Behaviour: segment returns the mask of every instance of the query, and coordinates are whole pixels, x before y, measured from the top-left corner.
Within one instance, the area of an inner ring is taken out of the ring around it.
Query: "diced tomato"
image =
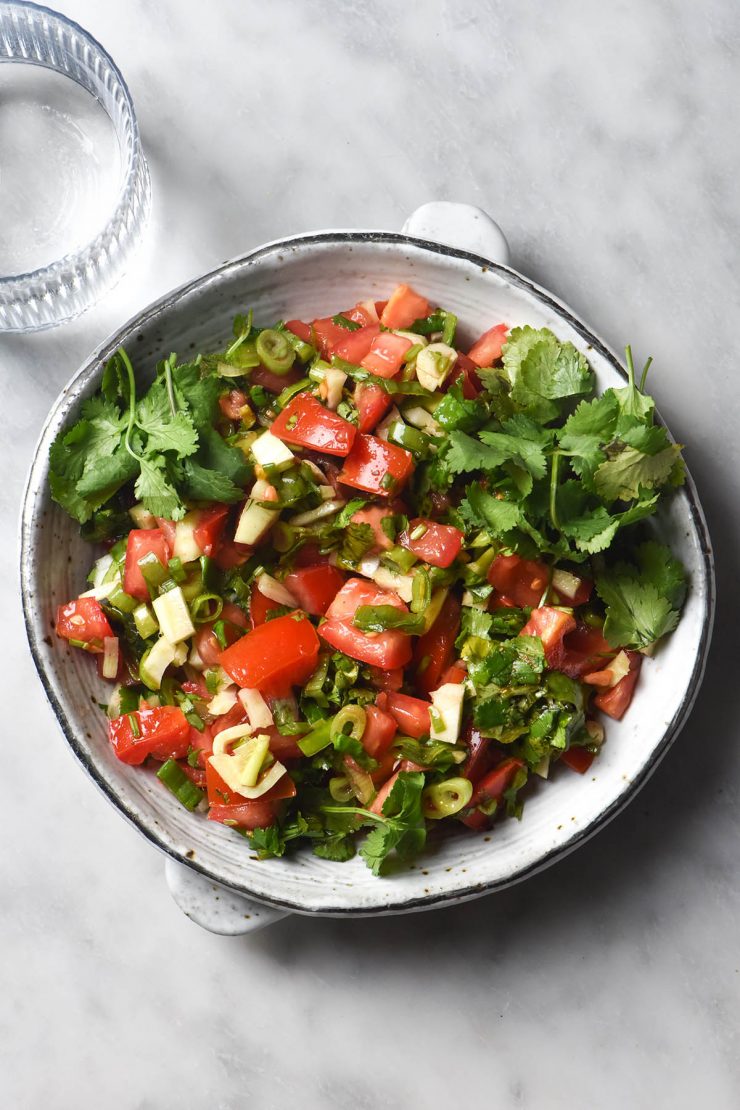
[[[114,636],[111,626],[99,602],[93,597],[81,597],[57,608],[55,627],[58,636],[67,640],[75,640],[86,643],[99,643],[102,651],[102,639]]]
[[[233,421],[239,421],[241,418],[241,410],[247,404],[248,398],[241,390],[235,389],[223,394],[219,398],[219,406],[221,411],[226,418]]]
[[[383,692],[395,692],[400,690],[403,684],[404,677],[402,668],[394,668],[393,670],[387,671],[380,668],[370,666],[368,669],[368,680],[371,686],[376,689]]]
[[[503,594],[510,598],[520,607],[536,607],[541,599],[549,580],[549,572],[547,566],[537,561],[523,559],[517,555],[500,555],[494,559],[488,572],[488,581]]]
[[[508,608],[518,608],[516,602],[506,595],[494,590],[490,597],[488,605],[488,609],[492,611]]]
[[[215,622],[210,622],[201,626],[197,630],[193,641],[196,652],[207,667],[215,666],[218,662],[222,648],[213,630]],[[231,603],[225,603],[218,619],[224,623],[224,634],[228,644],[235,642],[241,635],[241,631],[247,627],[247,617],[238,605]]]
[[[560,760],[572,770],[580,774],[584,774],[591,766],[595,757],[595,754],[582,747],[573,747],[562,753]]]
[[[474,791],[470,804],[474,807],[483,803],[493,801],[500,801],[504,793],[511,785],[518,770],[525,766],[522,760],[513,757],[504,759],[491,771],[487,773],[479,783]]]
[[[333,346],[332,355],[357,365],[363,362],[380,332],[379,325],[375,323],[360,328],[355,331],[344,330],[344,338]]]
[[[338,456],[348,456],[355,440],[357,430],[355,426],[321,404],[315,397],[305,393],[300,393],[291,400],[278,416],[269,429],[273,435],[287,443]]]
[[[168,567],[169,551],[165,536],[161,528],[147,530],[135,529],[129,533],[126,551],[123,584],[124,591],[131,596],[143,601],[148,601],[150,596],[148,587],[138,562],[148,554],[154,554],[164,568]]]
[[[447,380],[446,389],[453,384],[460,384],[463,396],[467,400],[475,399],[481,392],[481,383],[476,373],[477,367],[469,357],[459,352],[451,374]]]
[[[210,805],[207,816],[208,820],[223,823],[227,822],[234,827],[246,829],[251,831],[260,828],[265,828],[274,824],[276,819],[276,808],[273,802],[261,798],[252,800],[246,800],[240,804],[222,805]]]
[[[467,668],[463,661],[457,661],[450,666],[445,672],[442,677],[441,685],[448,684],[461,684],[467,679]]]
[[[627,652],[630,663],[630,670],[614,687],[597,695],[594,699],[594,705],[614,719],[621,720],[632,701],[635,687],[638,680],[643,657],[640,653],[632,651]]]
[[[247,799],[231,790],[211,764],[206,764],[206,781],[209,804],[208,819],[222,823],[227,821],[248,830],[269,826],[274,823],[278,802],[296,796],[296,787],[289,775],[284,775],[271,790],[258,799]]]
[[[211,557],[219,545],[229,513],[229,508],[225,504],[208,510],[203,510],[199,515],[198,522],[194,530],[193,537],[196,543],[205,556]]]
[[[413,345],[410,339],[387,332],[376,335],[373,339],[368,351],[361,361],[361,365],[375,375],[387,379],[393,378],[401,368],[404,356]]]
[[[220,664],[238,685],[263,691],[288,687],[305,681],[315,671],[319,649],[319,641],[315,629],[304,613],[298,611],[275,619],[252,630],[220,654]]]
[[[326,564],[293,569],[285,578],[284,585],[296,599],[304,611],[315,616],[323,616],[336,595],[344,584],[345,576],[337,567]]]
[[[430,733],[431,726],[430,713],[430,703],[423,700],[399,693],[387,693],[384,707],[393,718],[400,732],[406,735],[417,739]]]
[[[358,302],[352,309],[342,313],[349,319],[362,325],[373,324],[377,324],[379,320],[379,315],[374,302],[370,300],[362,302]]]
[[[405,329],[416,321],[429,315],[430,311],[430,305],[428,301],[417,293],[406,284],[400,284],[394,290],[383,309],[380,319],[384,326],[393,329]]]
[[[196,786],[201,789],[205,789],[206,785],[206,774],[205,769],[199,766],[193,767],[185,760],[179,760],[178,765],[185,776]]]
[[[311,342],[311,325],[298,320],[289,320],[286,323],[286,328],[303,341],[310,344]]]
[[[413,456],[406,450],[384,441],[372,435],[358,434],[351,452],[346,458],[339,478],[342,483],[367,492],[387,497],[396,494],[408,480],[414,469]]]
[[[420,636],[416,643],[414,654],[414,659],[416,666],[416,684],[421,691],[428,694],[439,687],[443,675],[451,663],[455,640],[459,631],[461,606],[458,600],[451,593],[446,599],[440,613],[429,631]]]
[[[302,758],[303,754],[297,744],[297,737],[293,735],[282,735],[276,727],[259,730],[270,736],[270,752],[276,759],[282,762],[286,760],[293,760]]]
[[[326,642],[336,649],[359,661],[378,667],[392,670],[406,665],[411,659],[411,645],[409,636],[400,630],[391,630],[370,635],[362,632],[354,627],[349,621],[329,620],[320,626],[319,633]]]
[[[395,718],[375,706],[370,705],[365,707],[366,719],[365,729],[362,736],[362,744],[366,752],[374,759],[380,759],[388,750],[392,744],[397,731]]]
[[[477,727],[470,723],[467,727],[464,734],[464,741],[469,753],[467,758],[460,771],[461,775],[470,780],[474,787],[484,777],[491,768],[497,757],[492,740],[487,737],[483,737]]]
[[[564,636],[576,628],[576,622],[573,616],[558,609],[546,605],[532,610],[529,620],[521,630],[520,635],[533,636],[539,637],[543,644],[547,665],[553,669],[557,669],[565,651],[563,640]]]
[[[393,511],[390,507],[378,506],[369,506],[354,513],[351,518],[352,523],[369,525],[373,532],[375,542],[373,550],[388,550],[394,545],[382,527],[382,520],[389,517],[393,516]]]
[[[304,376],[302,370],[293,368],[283,375],[276,374],[263,366],[258,366],[249,371],[250,384],[254,386],[260,386],[270,393],[279,394],[287,387],[297,383]]]
[[[240,700],[237,700],[227,712],[216,717],[210,726],[213,738],[217,737],[221,732],[236,726],[244,724],[248,721],[246,711]]]
[[[399,543],[429,565],[444,568],[449,567],[457,557],[461,549],[464,537],[463,533],[456,527],[418,518],[410,521],[408,530],[399,536]],[[421,527],[426,529],[422,535],[415,539],[413,538],[415,530]]]
[[[191,726],[189,741],[189,748],[198,751],[198,764],[201,769],[205,768],[208,756],[213,752],[213,728],[209,725],[201,731]]]
[[[488,367],[501,358],[503,347],[506,342],[508,331],[508,326],[504,324],[498,324],[486,331],[475,343],[468,353],[468,357],[479,367]]]
[[[352,620],[359,606],[372,606],[391,605],[405,612],[409,611],[407,605],[392,591],[384,589],[365,579],[356,576],[347,580],[341,589],[336,595],[327,611],[327,618],[341,620]]]
[[[114,751],[118,759],[130,765],[141,764],[150,755],[163,761],[169,758],[181,759],[186,756],[189,748],[191,727],[180,707],[166,705],[158,707],[145,707],[109,721],[109,737]]]
[[[376,796],[371,805],[367,807],[369,811],[377,815],[382,815],[382,810],[383,806],[398,778],[400,771],[396,771],[380,788]]]
[[[245,564],[252,554],[252,548],[247,545],[237,543],[231,540],[227,540],[222,542],[216,551],[213,557],[216,564],[220,569],[226,571]]]
[[[564,651],[559,663],[559,669],[573,678],[578,678],[592,671],[601,669],[614,657],[614,650],[604,638],[601,630],[581,624],[565,636],[563,644]]]
[[[369,772],[371,778],[376,788],[386,782],[393,772],[398,758],[397,754],[392,748],[387,751],[377,760],[379,766],[374,770]]]
[[[312,325],[313,338],[312,342],[317,348],[324,359],[330,360],[335,348],[345,340],[352,333],[346,328],[334,323],[331,317],[315,319]]]
[[[310,542],[303,545],[296,553],[293,560],[293,565],[297,567],[311,566],[329,563],[329,555],[320,553],[318,544]]]
[[[204,679],[199,674],[196,678],[187,680],[181,683],[183,692],[196,699],[209,701],[211,696],[208,691]]]
[[[392,407],[392,397],[380,386],[370,383],[357,383],[354,394],[354,403],[359,415],[358,430],[362,434],[372,432],[380,421]]]
[[[164,535],[166,541],[168,552],[168,558],[174,547],[176,532],[176,522],[160,517],[156,517],[157,525]]]

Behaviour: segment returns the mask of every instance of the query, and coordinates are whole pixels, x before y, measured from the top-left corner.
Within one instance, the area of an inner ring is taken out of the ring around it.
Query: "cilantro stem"
[[[631,345],[627,345],[625,348],[625,353],[627,365],[629,386],[633,389],[635,385],[634,376],[634,365],[631,347]]]
[[[556,530],[560,530],[560,526],[557,513],[557,492],[560,451],[556,450],[552,455],[551,464],[550,492],[549,501],[549,511],[552,524]]]
[[[639,387],[640,392],[644,392],[645,387],[646,383],[647,375],[653,360],[652,356],[650,356],[647,361],[643,369],[640,382]]]
[[[169,402],[173,417],[177,416],[177,407],[175,399],[172,375],[172,371],[173,367],[176,363],[177,355],[173,352],[165,362],[164,372]]]
[[[121,347],[118,352],[126,370],[129,386],[129,411],[127,428],[124,439],[124,444],[128,453],[135,459],[140,462],[139,457],[133,448],[130,441],[134,425],[135,419],[136,389],[133,368],[130,360],[125,350]]]
[[[227,349],[224,357],[228,360],[248,338],[252,330],[253,310],[250,308],[247,315],[244,327],[237,337]]]
[[[348,806],[321,806],[321,812],[331,814],[355,814],[361,816],[366,819],[370,819],[378,822],[381,824],[388,825],[392,823],[389,818],[375,814],[370,811],[360,807]]]

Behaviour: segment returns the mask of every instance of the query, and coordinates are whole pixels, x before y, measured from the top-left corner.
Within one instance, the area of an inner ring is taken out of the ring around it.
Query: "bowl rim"
[[[291,899],[255,894],[246,883],[234,884],[197,859],[191,859],[160,837],[156,822],[150,826],[105,779],[77,741],[77,732],[56,696],[43,662],[31,595],[31,563],[28,557],[33,534],[35,499],[44,480],[45,448],[62,408],[101,370],[102,363],[124,340],[177,300],[244,266],[275,254],[281,249],[360,243],[412,246],[435,255],[446,256],[496,274],[539,301],[577,332],[626,381],[627,373],[610,347],[592,332],[570,308],[544,288],[507,265],[491,261],[473,252],[398,232],[371,230],[325,230],[294,235],[269,241],[173,289],[130,318],[95,349],[60,392],[44,422],[36,444],[23,495],[20,522],[20,576],[23,616],[31,653],[40,680],[57,721],[76,759],[109,801],[134,828],[165,855],[210,880],[264,904],[305,915],[334,917],[383,915],[436,908],[484,896],[519,883],[573,852],[616,817],[647,782],[681,731],[696,700],[706,666],[713,628],[716,598],[715,568],[711,539],[695,485],[687,469],[686,482],[677,495],[686,498],[706,577],[706,591],[701,636],[686,693],[643,767],[606,808],[563,843],[550,849],[536,860],[507,875],[488,881],[476,881],[465,887],[366,906],[327,906],[315,910]]]

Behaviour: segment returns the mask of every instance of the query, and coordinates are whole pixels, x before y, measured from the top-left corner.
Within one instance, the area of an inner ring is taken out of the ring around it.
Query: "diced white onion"
[[[360,573],[366,577],[371,578],[378,571],[380,564],[380,558],[376,555],[366,555],[361,560],[359,566]]]
[[[215,694],[207,706],[208,712],[214,716],[219,716],[225,714],[236,704],[238,695],[236,687],[232,686]]]
[[[246,721],[240,724],[221,731],[214,737],[213,744],[213,754],[225,754],[236,740],[252,735],[252,731],[250,726]]]
[[[261,594],[270,600],[282,605],[297,607],[298,603],[296,599],[285,586],[272,576],[266,573],[263,573],[256,578],[256,584]]]
[[[273,716],[267,703],[260,692],[255,689],[244,688],[239,691],[238,696],[248,716],[250,725],[255,729],[272,727],[274,723]]]
[[[114,679],[118,673],[119,659],[119,642],[117,637],[104,637],[103,642],[104,650],[102,668],[102,677],[110,679]]]

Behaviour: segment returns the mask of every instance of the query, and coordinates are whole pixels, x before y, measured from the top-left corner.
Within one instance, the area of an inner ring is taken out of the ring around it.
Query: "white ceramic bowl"
[[[625,374],[616,357],[562,303],[506,266],[508,248],[499,229],[483,212],[460,205],[434,204],[415,212],[401,234],[359,231],[314,233],[266,245],[173,292],[129,322],[94,353],[58,399],[43,430],[28,484],[22,518],[22,593],[30,645],[42,682],[66,737],[80,763],[121,813],[168,856],[168,880],[179,905],[202,925],[223,933],[246,932],[290,911],[329,915],[366,915],[426,909],[496,891],[547,866],[582,843],[614,816],[656,767],[685,720],[700,684],[711,632],[714,592],[711,550],[703,516],[691,479],[671,501],[658,520],[659,531],[687,566],[692,585],[680,626],[643,670],[635,702],[622,723],[608,722],[608,741],[591,771],[583,777],[561,769],[528,798],[523,821],[504,821],[488,836],[459,831],[411,867],[389,878],[374,878],[359,857],[346,865],[321,861],[305,851],[284,860],[256,861],[242,837],[183,809],[150,773],[117,762],[107,741],[105,721],[94,703],[103,697],[102,685],[86,656],[68,648],[52,634],[51,621],[56,605],[81,592],[91,555],[74,525],[50,499],[47,488],[49,446],[59,430],[75,420],[81,401],[97,389],[104,361],[122,344],[130,351],[141,374],[164,352],[217,349],[227,339],[234,313],[252,306],[257,321],[286,317],[312,318],[364,297],[384,298],[398,281],[406,281],[459,316],[462,336],[471,338],[495,321],[548,327],[583,351],[596,371],[599,388],[623,384]]]

